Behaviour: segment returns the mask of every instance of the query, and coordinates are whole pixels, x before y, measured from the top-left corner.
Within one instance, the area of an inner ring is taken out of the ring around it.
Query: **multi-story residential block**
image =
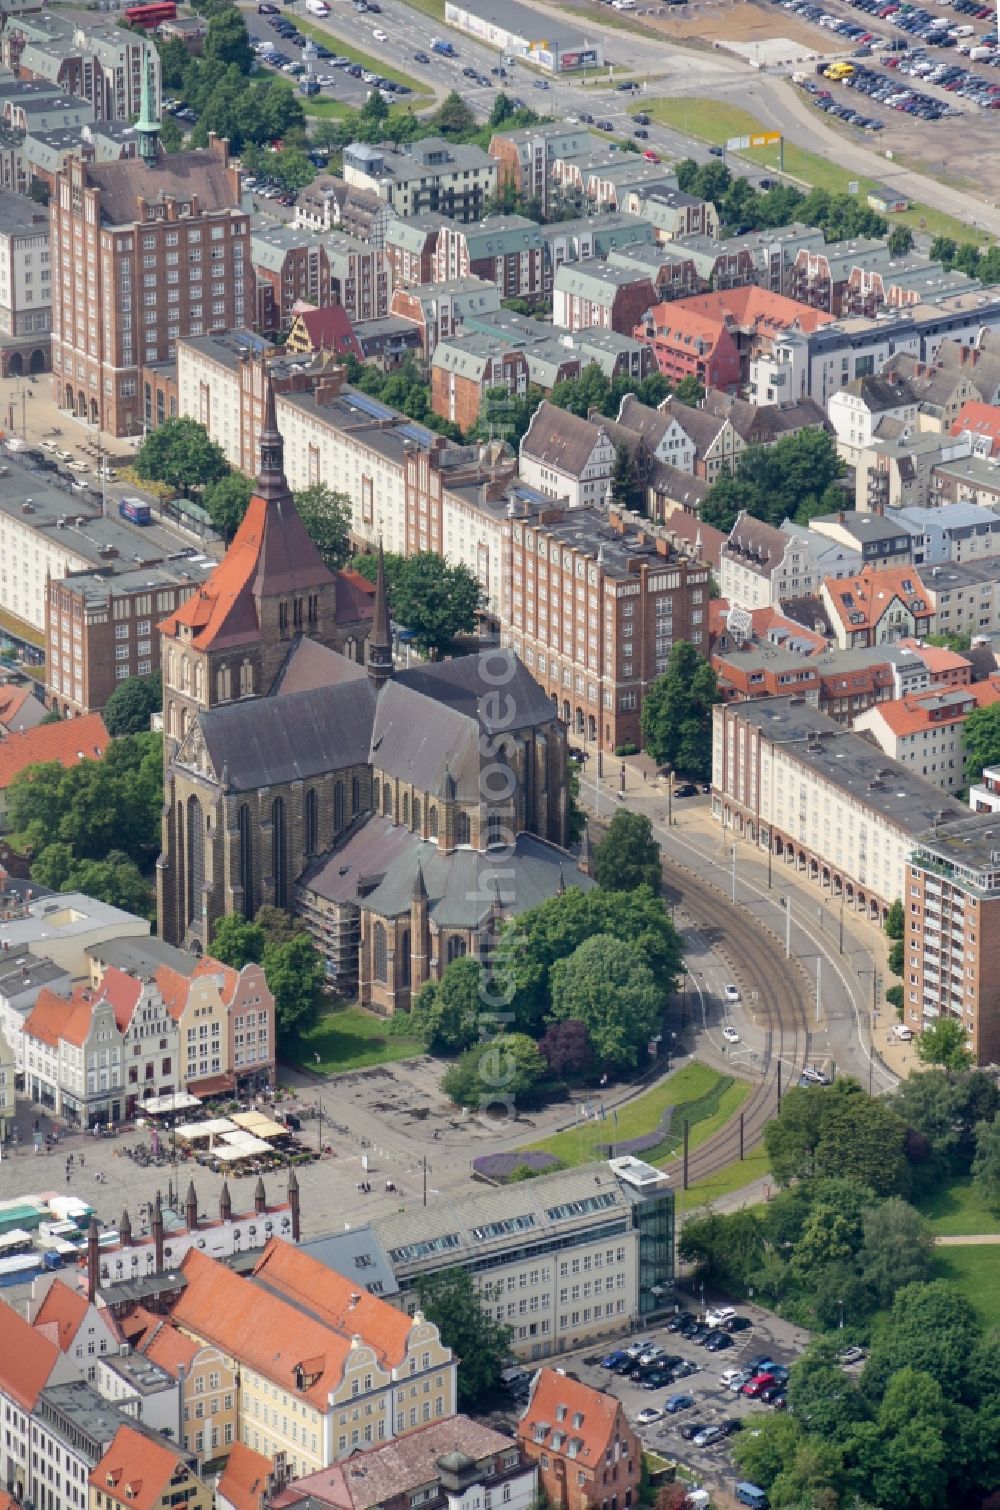
[[[654,461],[685,474],[694,474],[697,460],[696,445],[684,426],[685,414],[680,417],[668,409],[657,409],[642,403],[632,394],[624,396],[619,408],[618,423],[643,438]]]
[[[520,215],[496,215],[475,224],[461,225],[446,220],[437,235],[432,264],[432,281],[443,282],[474,276],[496,284],[502,298],[541,299],[544,287],[545,247],[540,225]]]
[[[990,462],[969,456],[950,462],[938,462],[931,468],[929,502],[931,506],[960,503],[991,509],[1000,499],[1000,470]]]
[[[942,501],[934,506],[925,508],[911,507],[887,508],[884,518],[908,530],[911,536],[912,558],[915,565],[928,567],[952,561],[958,563],[996,556],[1000,550],[1000,518],[991,510],[972,502],[964,503]]]
[[[640,711],[648,685],[665,670],[673,642],[684,638],[700,648],[708,646],[708,567],[672,552],[666,537],[651,535],[595,508],[563,506],[530,510],[511,522],[511,595],[502,623],[502,642],[514,648],[555,702],[566,725],[579,736],[610,750],[626,745],[641,746]]]
[[[179,1434],[176,1425],[172,1434],[186,1450],[197,1454],[202,1461],[217,1461],[227,1457],[230,1449],[238,1443],[238,1419],[236,1405],[238,1378],[236,1367],[218,1347],[201,1343],[185,1333],[168,1318],[139,1306],[119,1323],[120,1331],[127,1338],[136,1366],[155,1369],[172,1382],[176,1393],[183,1389]],[[111,1369],[116,1365],[111,1361],[104,1368]],[[142,1419],[149,1419],[144,1409]]]
[[[651,223],[657,242],[667,242],[690,236],[703,236],[718,240],[719,230],[718,211],[711,201],[702,200],[679,189],[660,189],[646,194],[638,193],[629,195],[625,206],[627,213],[639,215]]]
[[[945,271],[941,264],[917,255],[907,256],[882,263],[877,255],[850,268],[842,299],[842,314],[872,319],[887,311],[914,306],[924,302],[935,302],[949,295],[976,293],[981,286],[978,281],[955,268]]]
[[[52,708],[73,717],[102,710],[119,682],[131,676],[148,676],[160,668],[159,636],[152,631],[158,617],[182,604],[208,575],[214,563],[207,555],[185,554],[182,559],[112,576],[100,571],[75,572],[49,582],[45,634],[46,656],[46,698]]]
[[[501,388],[512,396],[525,395],[529,386],[528,356],[523,348],[499,346],[493,338],[481,332],[469,331],[438,341],[430,366],[432,406],[435,413],[455,423],[465,432],[475,425],[486,391]],[[574,376],[579,374],[579,358],[573,361]]]
[[[724,701],[783,696],[801,697],[841,724],[852,726],[859,715],[893,697],[893,668],[883,652],[870,650],[833,651],[809,654],[796,647],[796,636],[784,635],[779,643],[773,639],[719,652],[711,657]]]
[[[840,579],[825,579],[821,586],[819,594],[838,644],[844,649],[892,643],[931,632],[936,623],[934,598],[914,567],[865,567],[860,573]]]
[[[317,232],[342,231],[381,248],[385,246],[387,228],[396,218],[394,210],[374,192],[353,187],[343,179],[329,174],[320,174],[297,196],[292,226]]]
[[[89,1510],[172,1510],[182,1502],[187,1510],[213,1510],[215,1496],[208,1484],[197,1475],[187,1457],[153,1434],[141,1432],[131,1425],[120,1425],[104,1455],[89,1474]]]
[[[417,1306],[416,1289],[420,1278],[460,1264],[471,1268],[483,1305],[512,1330],[511,1350],[520,1358],[538,1361],[630,1326],[645,1326],[672,1309],[674,1196],[662,1172],[629,1155],[540,1176],[519,1191],[518,1220],[512,1231],[510,1207],[492,1190],[474,1190],[441,1207],[395,1214],[372,1222],[373,1238],[400,1290],[393,1302],[413,1314]],[[333,1257],[343,1273],[347,1264]]]
[[[371,1448],[363,1454],[363,1473],[340,1469],[299,1478],[270,1496],[275,1510],[375,1510],[376,1501],[383,1510],[408,1510],[416,1496],[430,1510],[473,1510],[489,1496],[492,1504],[510,1506],[512,1510],[531,1510],[538,1497],[537,1469],[509,1437],[460,1415],[445,1423],[431,1423],[398,1440]],[[245,1501],[233,1510],[249,1510]]]
[[[604,502],[614,464],[615,450],[607,431],[600,426],[544,401],[537,408],[519,446],[520,474],[527,485],[547,497],[565,502],[571,508],[590,506]]]
[[[858,238],[853,240],[799,248],[790,270],[788,291],[794,299],[835,316],[846,313],[845,302],[851,273],[856,269],[866,272],[873,268],[881,270],[889,265],[891,257],[886,240],[873,238]]]
[[[339,232],[327,236],[325,244],[329,267],[331,298],[343,307],[352,323],[383,317],[388,313],[392,286],[391,270],[386,251],[362,239]]]
[[[217,1347],[239,1366],[237,1405],[240,1439],[269,1458],[282,1452],[294,1477],[324,1469],[361,1447],[378,1445],[455,1414],[456,1360],[441,1342],[437,1327],[418,1314],[408,1317],[287,1242],[271,1240],[248,1277],[243,1277],[193,1248],[180,1266],[187,1283],[172,1308],[172,1320],[189,1336]],[[294,1395],[299,1411],[286,1414],[262,1409],[275,1391]]]
[[[352,143],[343,151],[343,175],[349,185],[374,191],[404,219],[429,210],[465,222],[482,219],[487,201],[496,195],[497,166],[494,160],[476,146],[451,144],[439,138],[426,137],[397,152],[380,146]]]
[[[995,561],[987,559],[944,564],[925,570],[923,580],[930,589],[935,607],[932,629],[936,633],[974,636],[993,633],[1000,627],[1000,580]]]
[[[872,510],[882,514],[886,509],[908,507],[925,508],[930,504],[934,486],[935,468],[940,464],[963,459],[971,455],[972,443],[968,432],[953,437],[932,431],[914,433],[910,425],[896,426],[891,421],[884,421],[872,442],[858,453],[855,464],[855,500],[858,510]]]
[[[947,792],[957,794],[965,785],[965,761],[962,734],[968,715],[978,707],[988,707],[1000,700],[1000,683],[996,677],[970,685],[951,688],[935,688],[884,703],[855,719],[855,729],[870,734],[877,745],[895,760],[910,767]]]
[[[860,555],[863,567],[877,569],[885,567],[910,565],[913,558],[912,533],[895,512],[887,514],[865,510],[842,510],[835,513],[812,517],[809,527],[812,533],[827,538]]]
[[[783,599],[813,594],[826,577],[846,576],[859,570],[861,563],[860,553],[848,550],[838,542],[827,541],[811,531],[791,528],[778,529],[741,511],[722,549],[719,572],[720,595],[732,605],[751,610],[767,606],[778,606]]]
[[[95,712],[69,724],[62,723],[40,724],[33,728],[9,735],[0,741],[0,833],[8,829],[7,803],[10,786],[18,775],[32,765],[55,762],[66,768],[77,765],[83,760],[100,758],[108,747],[109,737],[100,714]]]
[[[177,1442],[182,1440],[180,1425],[182,1409],[180,1381],[150,1359],[138,1356],[125,1344],[118,1347],[113,1355],[99,1360],[95,1373],[96,1386],[103,1397],[115,1402],[124,1417],[142,1422],[144,1429],[159,1431],[165,1437]]]
[[[972,784],[969,789],[969,806],[975,813],[1000,813],[1000,766],[988,766],[983,768],[979,781]]]
[[[4,190],[0,194],[0,372],[4,377],[44,371],[49,366],[48,338],[51,327],[51,273],[48,213],[19,194]]]
[[[968,434],[972,444],[972,454],[978,457],[992,458],[1000,454],[1000,406],[984,404],[981,400],[969,400],[964,404],[950,427],[952,435]]]
[[[591,328],[560,336],[560,342],[565,350],[579,353],[582,367],[594,361],[610,381],[628,377],[638,383],[652,371],[652,361],[648,346],[635,340],[631,335],[603,328]]]
[[[32,1100],[50,1108],[58,1116],[85,1128],[104,1122],[119,1121],[123,1114],[123,1044],[113,1005],[108,1000],[97,1002],[87,987],[77,986],[67,1001],[43,989],[24,1024],[25,1089]],[[155,1081],[149,1094],[155,1093]]]
[[[394,288],[390,307],[392,314],[410,321],[419,329],[421,353],[429,363],[432,358],[438,342],[462,329],[466,318],[475,313],[482,315],[500,312],[500,293],[496,286],[483,280],[471,277],[440,284],[426,283],[406,288],[398,286]]]
[[[105,1001],[112,1006],[122,1045],[122,1085],[125,1098],[125,1120],[137,1116],[140,1102],[158,1095],[169,1095],[182,1088],[184,1071],[181,1067],[178,1024],[170,1011],[162,989],[155,979],[141,980],[112,966],[105,970],[97,993],[91,998],[96,1011]]]
[[[63,93],[91,102],[96,119],[129,121],[140,115],[147,73],[151,78],[153,90],[152,104],[158,117],[160,102],[160,79],[159,58],[151,38],[137,30],[123,29],[109,19],[98,17],[85,18],[45,11],[32,13],[20,12],[4,30],[0,48],[1,63],[23,80],[39,79],[58,86]]]
[[[636,245],[647,245],[653,242],[653,231],[649,220],[630,213],[605,212],[570,221],[560,221],[540,227],[546,249],[545,292],[551,293],[555,273],[563,264],[596,259],[609,258],[614,251]]]
[[[331,302],[330,270],[325,244],[308,230],[267,223],[254,224],[250,240],[250,263],[253,281],[253,329],[269,337],[288,332],[292,323],[294,306],[302,301],[321,309]]]
[[[211,138],[208,150],[158,156],[155,120],[139,131],[141,155],[125,162],[86,163],[74,158],[58,176],[51,208],[51,256],[60,276],[53,283],[52,356],[54,397],[59,406],[118,436],[141,430],[140,367],[172,358],[182,337],[251,324],[253,301],[249,217],[243,210],[239,170],[229,164],[227,143]]]
[[[993,814],[965,812],[964,816],[946,814],[930,823],[911,848],[902,895],[907,923],[904,939],[904,981],[906,1020],[917,1028],[931,1025],[945,1015],[961,1021],[969,1034],[969,1047],[979,1065],[995,1063],[1000,1052],[1000,880]]]
[[[626,1510],[638,1503],[644,1446],[630,1423],[622,1403],[614,1395],[570,1378],[562,1369],[542,1368],[534,1375],[528,1405],[518,1425],[518,1439],[526,1455],[539,1465],[541,1485],[549,1504],[561,1510],[603,1510],[607,1505]]]
[[[894,899],[906,896],[907,865],[920,835],[935,824],[969,813],[928,779],[889,759],[878,747],[794,697],[781,697],[721,704],[713,710],[712,811],[724,826],[801,872],[832,897],[872,917],[881,919]]]
[[[0,1302],[0,1402],[3,1408],[4,1430],[0,1440],[0,1484],[21,1503],[32,1495],[38,1475],[38,1465],[31,1458],[35,1416],[41,1394],[48,1386],[71,1383],[79,1377],[74,1363],[55,1342],[33,1327],[10,1305]],[[73,1500],[73,1510],[87,1510],[85,1500]]]
[[[581,125],[571,126],[556,122],[507,131],[495,130],[489,145],[489,154],[498,163],[498,188],[513,187],[522,202],[533,203],[541,216],[547,215],[553,190],[552,173],[553,164],[559,159],[588,158],[601,149],[603,144],[600,138]]]
[[[187,976],[161,965],[155,977],[177,1024],[184,1088],[191,1094],[206,1098],[228,1091],[251,1096],[276,1084],[276,1028],[274,999],[260,966],[250,963],[238,971],[205,956]]]
[[[431,285],[435,280],[435,257],[438,238],[443,227],[457,224],[438,212],[425,212],[402,219],[396,216],[386,230],[385,249],[394,289],[411,288],[421,285]]]
[[[888,419],[913,428],[918,428],[918,403],[910,386],[905,380],[886,378],[875,374],[852,380],[831,396],[827,408],[828,417],[836,435],[839,453],[849,465],[856,466],[861,453],[878,437],[884,419]]]
[[[631,334],[656,302],[657,292],[644,268],[599,261],[588,261],[559,267],[553,278],[553,324],[569,330],[600,328]]]

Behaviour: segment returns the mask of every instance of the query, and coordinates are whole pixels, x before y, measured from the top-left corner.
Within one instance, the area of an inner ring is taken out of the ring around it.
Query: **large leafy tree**
[[[859,1262],[865,1281],[879,1305],[888,1305],[897,1290],[908,1284],[929,1280],[933,1268],[934,1248],[933,1236],[925,1221],[913,1207],[899,1197],[891,1197],[866,1209],[862,1218],[863,1239],[859,1254]]]
[[[843,505],[843,493],[834,485],[844,472],[844,464],[837,452],[835,438],[818,427],[807,427],[781,439],[771,447],[749,447],[739,458],[734,476],[723,475],[710,488],[699,513],[706,522],[728,532],[741,509],[753,516],[779,526],[788,516],[804,523],[817,513],[830,512]]]
[[[641,727],[645,748],[658,765],[669,766],[694,779],[706,781],[711,773],[712,730],[711,708],[720,698],[715,671],[690,642],[679,640],[673,645],[666,672],[652,684],[641,709]]]
[[[103,859],[76,859],[69,844],[55,842],[45,847],[32,865],[32,880],[61,892],[81,892],[141,917],[151,917],[154,912],[154,895],[150,885],[131,858],[119,850],[112,850]]]
[[[556,1076],[585,1074],[591,1068],[594,1058],[586,1025],[577,1019],[567,1019],[552,1023],[539,1042],[539,1049],[548,1066],[550,1073]]]
[[[968,1035],[961,1021],[957,1018],[943,1015],[935,1022],[924,1028],[917,1038],[917,1054],[922,1063],[933,1065],[940,1065],[951,1071],[961,1071],[970,1067],[973,1060]]]
[[[779,1184],[820,1176],[844,1176],[870,1188],[879,1196],[909,1189],[909,1172],[905,1157],[906,1127],[901,1118],[888,1106],[866,1095],[857,1083],[844,1077],[829,1087],[794,1088],[783,1098],[780,1116],[766,1124],[765,1141],[772,1173]]]
[[[972,1164],[972,1175],[974,1183],[983,1193],[988,1203],[996,1210],[1000,1211],[1000,1121],[987,1122],[983,1120],[976,1129],[976,1149]]]
[[[497,1388],[510,1350],[511,1330],[493,1318],[480,1299],[470,1272],[462,1268],[454,1268],[436,1274],[422,1276],[417,1279],[417,1293],[420,1307],[425,1316],[437,1326],[443,1343],[450,1348],[461,1361],[458,1378],[458,1404],[463,1411],[476,1410]]]
[[[664,998],[649,967],[636,957],[629,945],[607,934],[599,934],[582,942],[569,957],[555,962],[550,973],[551,1006],[550,1021],[574,1020],[584,1022],[596,1061],[615,1070],[634,1069],[639,1064],[649,1042],[660,1026]]]
[[[211,955],[234,969],[241,969],[248,963],[258,963],[262,961],[267,938],[264,929],[259,922],[249,920],[241,914],[233,913],[219,920],[214,929],[211,944]]]
[[[324,964],[311,938],[300,930],[284,942],[267,944],[264,949],[262,962],[268,986],[275,999],[276,1022],[279,1035],[287,1041],[293,1040],[304,1030],[313,1025],[318,1015],[321,989],[325,973]]]
[[[1000,1093],[993,1077],[983,1071],[971,1070],[956,1074],[941,1068],[932,1068],[902,1081],[890,1104],[910,1130],[910,1145],[918,1141],[925,1146],[924,1159],[930,1176],[937,1179],[948,1173],[968,1174],[973,1156],[977,1124],[982,1121],[993,1121],[1000,1110]]]
[[[86,759],[67,769],[55,763],[31,766],[16,776],[8,791],[8,821],[11,830],[19,835],[19,842],[37,854],[53,843],[69,844],[75,859],[103,859],[116,849],[141,862],[151,857],[159,847],[162,800],[162,739],[158,734],[144,733],[114,739],[101,759]]]
[[[309,535],[317,546],[327,566],[334,570],[344,565],[349,555],[348,537],[352,518],[351,500],[346,494],[334,491],[325,484],[319,482],[295,494],[296,507]]]
[[[506,1001],[518,1030],[541,1036],[550,1003],[550,973],[556,961],[567,958],[581,943],[597,934],[608,934],[630,946],[633,957],[647,965],[664,996],[673,989],[682,958],[682,943],[661,901],[646,886],[631,892],[609,892],[598,886],[586,892],[575,886],[523,913],[504,926],[494,957],[494,991]]]
[[[169,418],[149,433],[135,456],[135,471],[140,478],[159,481],[187,494],[192,488],[203,489],[227,474],[229,466],[221,447],[209,437],[206,428],[188,416]]]
[[[479,1020],[482,1002],[483,965],[477,960],[467,956],[449,965],[440,981],[429,981],[422,988],[408,1018],[400,1018],[400,1030],[426,1044],[431,1053],[439,1055],[459,1054],[473,1044],[479,1036]]]
[[[246,25],[242,13],[233,5],[221,11],[210,19],[204,42],[203,55],[207,62],[219,61],[227,66],[235,65],[242,74],[249,74],[253,57]]]
[[[962,727],[961,736],[966,755],[965,760],[965,779],[970,782],[979,780],[985,767],[997,764],[1000,759],[1000,702],[985,706],[974,708],[967,717]]]
[[[491,1107],[532,1100],[546,1072],[546,1065],[535,1042],[524,1034],[512,1032],[485,1039],[469,1048],[445,1074],[441,1083],[444,1092],[454,1104],[491,1115]]]
[[[227,541],[231,541],[244,517],[253,492],[253,485],[250,479],[238,472],[229,472],[206,488],[202,502],[215,528]]]
[[[409,557],[388,556],[384,558],[388,595],[393,619],[412,633],[414,645],[426,653],[438,655],[447,651],[459,635],[472,632],[484,600],[483,590],[473,573],[462,563],[450,567],[436,552],[421,552]],[[354,565],[365,575],[374,581],[378,558],[366,555],[356,558]]]
[[[594,851],[595,878],[600,886],[610,891],[631,891],[641,885],[648,886],[655,896],[659,894],[662,880],[660,846],[653,837],[651,819],[630,809],[620,808],[615,814],[605,835]]]
[[[148,732],[152,713],[162,710],[162,683],[160,671],[146,677],[130,677],[118,684],[110,696],[103,712],[105,727],[113,737]]]

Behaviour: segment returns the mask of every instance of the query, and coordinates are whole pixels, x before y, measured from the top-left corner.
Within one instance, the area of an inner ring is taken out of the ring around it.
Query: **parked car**
[[[862,1362],[867,1356],[865,1349],[857,1346],[850,1346],[838,1355],[838,1361],[845,1366],[850,1366]]]
[[[684,1359],[673,1367],[671,1371],[671,1376],[672,1382],[677,1382],[699,1372],[699,1365],[692,1360]]]
[[[694,1397],[689,1394],[681,1393],[669,1396],[665,1403],[665,1408],[668,1413],[675,1414],[679,1412],[693,1407],[695,1403]]]
[[[686,798],[698,795],[698,789],[696,785],[692,783],[683,783],[674,788],[673,793],[674,798]]]
[[[680,1427],[680,1435],[683,1440],[691,1440],[706,1429],[706,1423],[696,1422],[688,1422]]]
[[[658,1407],[651,1406],[646,1407],[639,1411],[636,1418],[637,1424],[644,1426],[654,1424],[664,1418],[664,1411]]]
[[[601,1360],[600,1367],[611,1370],[624,1360],[628,1356],[620,1349],[614,1351],[605,1358]]]
[[[694,1445],[700,1447],[710,1446],[723,1438],[723,1432],[721,1427],[714,1425],[710,1425],[697,1433],[693,1438]]]
[[[680,1332],[686,1323],[696,1321],[693,1313],[686,1311],[680,1311],[666,1323],[666,1330],[671,1333]]]
[[[728,1333],[733,1334],[751,1329],[752,1323],[749,1318],[736,1316],[729,1319],[723,1326]]]
[[[709,1329],[722,1326],[737,1314],[735,1308],[729,1305],[707,1310],[705,1320]]]
[[[732,983],[727,983],[724,988],[724,997],[727,1003],[739,1003],[741,999],[740,991],[736,985]]]
[[[715,1353],[727,1350],[733,1346],[732,1337],[725,1331],[720,1329],[711,1333],[704,1340],[703,1344],[707,1351]]]

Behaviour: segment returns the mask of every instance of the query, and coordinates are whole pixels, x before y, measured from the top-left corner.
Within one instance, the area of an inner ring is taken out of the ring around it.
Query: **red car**
[[[653,163],[659,163],[661,160],[657,153],[651,149],[647,149],[641,154],[646,161]]]
[[[758,1398],[763,1390],[776,1382],[772,1373],[763,1373],[748,1381],[742,1388],[741,1393],[748,1398]]]

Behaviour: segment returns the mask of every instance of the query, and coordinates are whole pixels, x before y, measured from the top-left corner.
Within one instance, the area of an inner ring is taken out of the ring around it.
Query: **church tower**
[[[337,580],[304,527],[285,476],[282,438],[277,425],[274,391],[269,372],[262,367],[264,411],[260,440],[260,472],[247,511],[224,557],[206,582],[160,625],[164,707],[164,799],[161,854],[157,866],[158,920],[161,937],[182,945],[190,935],[207,938],[202,896],[211,871],[209,815],[174,761],[186,737],[202,711],[268,695],[297,639],[304,636],[333,649],[342,649],[344,635],[337,624]]]
[[[375,597],[374,601],[372,630],[368,642],[368,672],[378,690],[392,676],[393,668],[391,625],[385,577],[383,548],[380,540],[379,547]]]

